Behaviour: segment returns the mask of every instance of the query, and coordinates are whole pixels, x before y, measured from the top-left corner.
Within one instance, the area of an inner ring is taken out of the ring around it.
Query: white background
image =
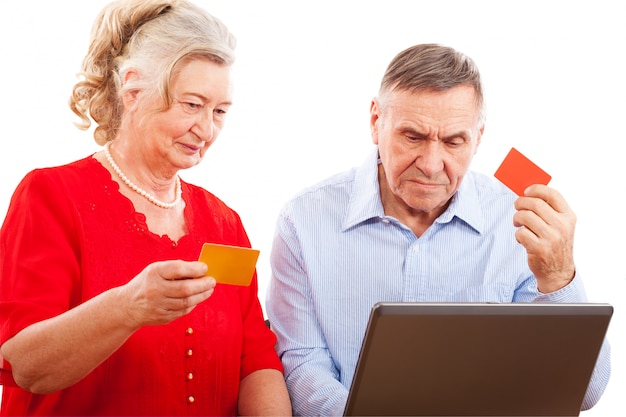
[[[388,62],[401,50],[416,43],[435,42],[455,47],[474,58],[482,72],[487,94],[488,118],[483,141],[472,167],[477,170],[492,174],[513,145],[554,176],[551,185],[563,193],[578,215],[575,252],[578,270],[584,277],[590,301],[612,303],[616,308],[609,335],[613,350],[613,376],[602,401],[584,417],[618,415],[626,408],[623,394],[626,378],[624,323],[626,275],[622,258],[625,246],[623,151],[626,89],[624,63],[626,31],[619,1],[362,1],[196,1],[229,25],[238,39],[235,100],[224,131],[201,165],[180,176],[213,192],[240,213],[254,246],[262,251],[258,266],[261,301],[269,278],[268,260],[275,220],[281,206],[296,191],[333,173],[358,164],[371,149],[368,121],[368,107]],[[89,132],[81,132],[71,124],[76,120],[66,104],[86,48],[91,24],[106,0],[25,1],[3,2],[0,12],[0,75],[2,79],[0,123],[0,212],[4,217],[12,191],[26,172],[34,168],[70,162],[98,150]]]

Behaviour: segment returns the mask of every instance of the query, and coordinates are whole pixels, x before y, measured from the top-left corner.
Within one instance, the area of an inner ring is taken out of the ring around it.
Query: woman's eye
[[[187,102],[186,104],[185,102],[186,107],[190,109],[191,110],[197,110],[202,108],[202,104],[195,103],[191,102]]]
[[[178,104],[181,106],[184,111],[189,112],[196,112],[203,108],[203,103],[199,103],[194,101],[185,101],[177,100]]]

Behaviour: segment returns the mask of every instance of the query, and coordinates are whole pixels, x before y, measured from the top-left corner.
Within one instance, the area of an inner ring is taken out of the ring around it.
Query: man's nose
[[[442,145],[440,141],[436,140],[428,140],[420,147],[419,154],[415,161],[415,166],[427,176],[432,176],[443,169],[443,162]]]

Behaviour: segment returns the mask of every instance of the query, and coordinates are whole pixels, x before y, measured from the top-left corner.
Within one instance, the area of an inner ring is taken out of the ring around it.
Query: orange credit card
[[[536,184],[542,184],[547,185],[551,179],[551,176],[522,154],[516,148],[511,149],[495,173],[494,176],[519,196],[523,196],[525,189],[531,185]]]
[[[259,250],[243,247],[209,243],[204,243],[198,260],[204,263],[209,267],[206,275],[215,278],[218,283],[245,286],[250,285],[253,276],[260,251]]]

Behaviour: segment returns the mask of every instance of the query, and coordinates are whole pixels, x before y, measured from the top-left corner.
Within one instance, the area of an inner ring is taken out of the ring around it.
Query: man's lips
[[[446,186],[449,184],[447,183],[418,179],[413,179],[415,180],[411,180],[411,182],[419,186],[428,187],[437,187]]]

